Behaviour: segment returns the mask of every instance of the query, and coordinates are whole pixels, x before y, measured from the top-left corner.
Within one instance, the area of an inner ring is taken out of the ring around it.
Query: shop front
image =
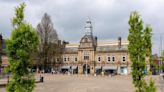
[[[117,74],[117,66],[105,66],[103,67],[104,73],[105,75],[116,74]]]

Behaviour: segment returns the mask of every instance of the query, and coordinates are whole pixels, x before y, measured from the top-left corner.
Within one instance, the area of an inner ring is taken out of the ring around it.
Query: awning
[[[125,64],[119,66],[123,67],[127,67],[127,65],[123,65]]]
[[[97,69],[97,70],[102,68],[100,67],[102,66],[96,66],[95,69]]]
[[[117,70],[117,66],[105,66],[104,65],[103,70]]]
[[[73,71],[75,69],[77,69],[77,66],[72,66]]]
[[[61,69],[70,69],[70,66],[68,65],[64,66],[62,66]]]

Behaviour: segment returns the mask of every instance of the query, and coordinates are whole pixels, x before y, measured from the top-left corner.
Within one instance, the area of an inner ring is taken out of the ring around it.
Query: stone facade
[[[128,42],[126,41],[122,41],[120,36],[116,42],[99,42],[97,41],[97,37],[94,36],[92,32],[92,25],[90,20],[89,18],[86,22],[85,31],[85,35],[81,38],[80,43],[74,43],[76,44],[71,43],[66,45],[66,47],[62,56],[63,58],[63,64],[61,68],[61,70],[69,71],[73,73],[86,74],[92,74],[97,73],[95,74],[100,74],[103,72],[106,74],[114,73],[121,74],[126,74],[124,75],[130,74],[131,70],[130,61],[128,53],[128,47],[127,49]]]
[[[131,70],[131,65],[128,52],[128,42],[126,41],[121,40],[121,37],[117,38],[119,39],[113,42],[98,42],[98,38],[92,34],[92,24],[89,18],[86,22],[85,29],[85,33],[83,37],[80,39],[79,37],[80,42],[78,43],[68,43],[64,41],[63,42],[59,41],[59,45],[58,45],[60,48],[59,52],[61,53],[55,57],[54,61],[48,64],[52,69],[52,66],[54,70],[58,71],[74,73],[83,74],[99,74],[103,73],[107,74],[111,74],[115,73],[119,74],[123,74],[125,75],[130,74]],[[35,63],[36,67],[39,59],[37,59]],[[2,61],[9,61],[5,58],[3,59],[6,59]],[[8,65],[6,62],[5,65]]]

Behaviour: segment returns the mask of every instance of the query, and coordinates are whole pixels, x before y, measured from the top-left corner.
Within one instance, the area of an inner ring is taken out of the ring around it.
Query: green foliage
[[[144,71],[146,70],[146,65],[147,63],[145,59],[147,58],[145,57],[148,57],[150,62],[151,58],[151,46],[152,48],[151,39],[151,34],[152,28],[151,30],[150,26],[146,26],[146,27],[144,30],[143,22],[138,13],[138,12],[134,11],[136,12],[132,12],[130,16],[129,23],[130,29],[129,27],[129,32],[128,41],[129,39],[128,51],[130,55],[130,59],[132,62],[132,76],[134,85],[137,89],[136,88],[136,92],[145,92],[144,89],[145,89],[145,85],[147,85],[144,79],[145,75]]]
[[[161,55],[162,64],[161,62],[162,65],[160,66],[160,70],[161,68],[164,73],[164,51],[162,51],[162,57]]]
[[[25,5],[26,7],[25,3],[22,3],[21,5],[15,8],[15,15],[16,15],[12,20],[13,27],[14,25],[16,27],[17,25],[17,27],[23,23],[24,21],[24,12],[23,14],[24,11]]]
[[[128,50],[130,54],[130,58],[132,62],[132,67],[133,71],[132,72],[133,82],[136,88],[137,86],[139,91],[140,90],[142,89],[143,80],[144,76],[145,64],[145,58],[144,53],[145,53],[143,45],[144,44],[143,41],[143,36],[142,38],[143,30],[143,24],[142,20],[138,14],[137,12],[133,12],[130,16],[129,24],[130,26],[128,39],[129,41]]]
[[[144,30],[144,34],[143,32],[144,38],[144,44],[146,52],[146,56],[148,56],[148,57],[152,56],[152,48],[151,50],[152,46],[152,41],[151,40],[152,36],[151,32],[152,34],[152,29],[148,24]],[[150,59],[151,61],[151,58]]]
[[[149,84],[149,85],[145,83],[144,88],[144,92],[156,92],[156,88],[154,84],[154,82],[151,78]]]
[[[152,73],[153,69],[151,68],[155,67],[156,67],[156,66],[153,61],[152,58],[152,48],[151,50],[152,46],[152,41],[151,40],[152,36],[151,32],[152,34],[152,27],[151,29],[150,25],[147,25],[144,30],[144,34],[143,32],[144,37],[144,41],[145,51],[146,57],[149,57],[149,61],[148,59],[149,62],[146,62],[150,64],[150,70]]]
[[[32,92],[33,88],[34,90],[35,82],[34,77],[29,73],[28,68],[30,65],[32,54],[30,54],[37,50],[38,42],[38,37],[36,32],[32,26],[25,22],[24,19],[24,11],[25,5],[24,3],[17,7],[16,10],[16,15],[13,19],[12,21],[13,25],[13,30],[10,39],[9,38],[6,42],[6,48],[9,59],[9,66],[7,70],[12,73],[12,77],[8,85],[7,86],[7,92]]]

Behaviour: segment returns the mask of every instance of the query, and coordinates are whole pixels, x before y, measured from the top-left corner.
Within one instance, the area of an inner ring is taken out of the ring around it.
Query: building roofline
[[[104,42],[100,41],[102,42],[98,42],[98,46],[107,46],[118,45],[118,41],[112,41]],[[81,44],[79,43],[69,43],[71,44],[67,44],[66,47],[66,48],[77,47]],[[130,43],[128,41],[124,40],[123,42],[122,40],[122,45],[128,45]]]

